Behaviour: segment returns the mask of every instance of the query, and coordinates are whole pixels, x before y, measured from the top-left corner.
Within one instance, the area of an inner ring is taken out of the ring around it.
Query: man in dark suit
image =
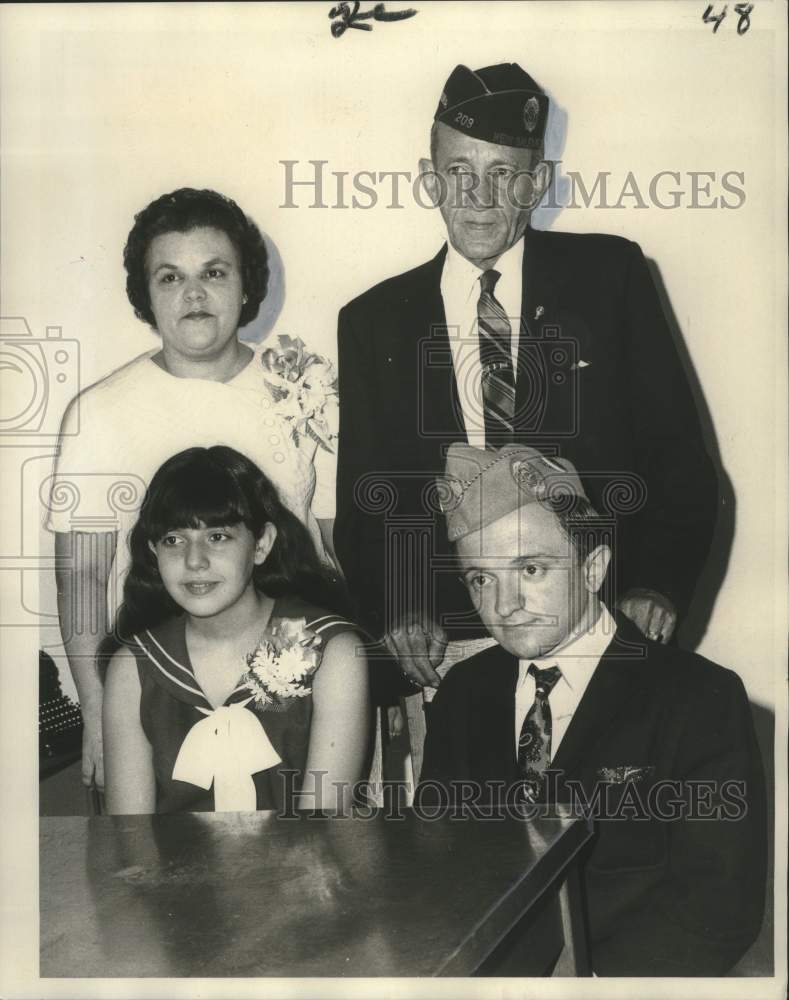
[[[441,495],[463,578],[479,615],[497,644],[453,667],[430,705],[423,769],[414,808],[458,805],[513,807],[527,803],[567,803],[597,819],[595,839],[582,861],[593,968],[598,975],[655,976],[722,975],[732,967],[759,932],[764,904],[766,844],[765,797],[762,769],[747,698],[739,676],[697,655],[646,640],[625,616],[612,617],[600,596],[611,556],[609,527],[595,513],[571,464],[513,445],[491,453],[453,444]]]
[[[432,261],[375,286],[343,308],[339,318],[340,434],[335,547],[364,624],[375,636],[384,636],[406,672],[418,682],[436,685],[445,640],[476,638],[484,633],[451,569],[448,541],[429,486],[443,468],[447,446],[456,441],[491,447],[509,440],[537,445],[545,454],[569,457],[585,474],[592,497],[604,513],[617,514],[622,537],[615,571],[618,606],[647,634],[666,642],[688,603],[708,550],[716,514],[717,488],[714,470],[704,448],[695,405],[639,246],[618,237],[544,232],[528,228],[531,211],[549,185],[550,170],[542,155],[549,98],[518,65],[506,64],[473,71],[460,65],[453,71],[441,96],[431,134],[431,159],[420,162],[425,188],[442,213],[449,240]]]

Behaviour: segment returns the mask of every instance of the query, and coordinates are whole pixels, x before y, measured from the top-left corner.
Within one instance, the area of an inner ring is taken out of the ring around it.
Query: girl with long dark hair
[[[368,726],[367,667],[355,626],[342,616],[342,595],[323,570],[307,530],[283,504],[271,482],[251,461],[230,447],[192,448],[169,459],[154,475],[130,539],[131,561],[118,628],[125,646],[113,656],[106,678],[104,705],[107,809],[112,813],[291,808],[295,805],[332,809],[347,803],[364,764]]]

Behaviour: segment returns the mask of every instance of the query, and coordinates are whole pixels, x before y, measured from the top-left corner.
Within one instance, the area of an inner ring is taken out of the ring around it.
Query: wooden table
[[[406,810],[402,819],[369,818],[321,819],[302,815],[290,821],[265,812],[234,814],[197,813],[152,817],[41,817],[40,826],[41,977],[238,976],[466,976],[478,971],[496,975],[491,953],[524,951],[507,944],[507,933],[557,891],[591,833],[588,822],[563,816],[525,821],[423,820]],[[587,974],[577,882],[573,877],[562,889],[565,937],[569,928],[580,974]],[[541,918],[522,931],[533,944],[525,953],[544,967],[550,957],[538,936],[551,922]]]

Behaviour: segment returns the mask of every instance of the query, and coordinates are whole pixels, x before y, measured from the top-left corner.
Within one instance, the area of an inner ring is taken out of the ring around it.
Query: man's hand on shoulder
[[[447,638],[444,629],[431,620],[418,615],[410,615],[401,620],[384,638],[387,647],[398,660],[401,668],[408,678],[420,686],[438,687],[441,679],[435,669],[443,660],[447,643]]]
[[[630,619],[648,639],[666,644],[671,638],[677,625],[677,611],[672,601],[658,592],[644,588],[635,588],[626,592],[618,602],[618,609]]]

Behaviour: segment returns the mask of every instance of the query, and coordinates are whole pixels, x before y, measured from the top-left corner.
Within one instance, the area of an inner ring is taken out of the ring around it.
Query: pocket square
[[[628,782],[636,783],[642,781],[653,773],[655,769],[653,765],[643,766],[623,765],[612,767],[600,767],[597,772],[597,777],[602,781],[609,784],[620,784]]]

